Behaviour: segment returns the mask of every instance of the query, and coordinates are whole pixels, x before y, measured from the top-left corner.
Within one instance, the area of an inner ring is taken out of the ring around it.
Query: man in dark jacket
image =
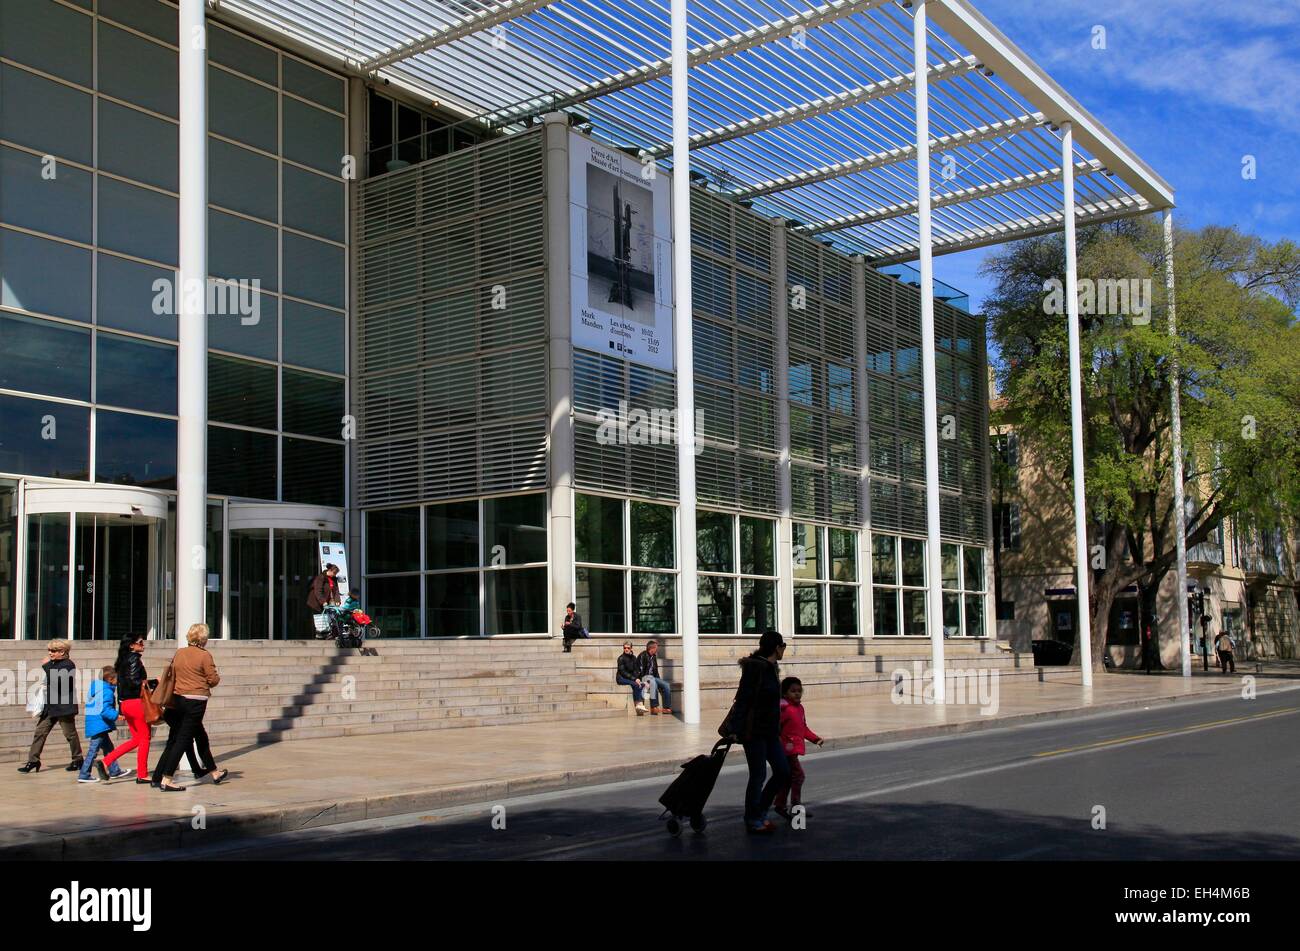
[[[643,700],[643,685],[640,676],[638,660],[631,642],[624,642],[622,652],[617,661],[616,670],[616,683],[631,687],[635,703],[636,712],[639,717],[647,712]]]
[[[49,659],[42,666],[45,676],[45,703],[36,727],[26,764],[17,770],[26,773],[39,770],[41,754],[48,736],[56,724],[61,728],[71,750],[72,763],[64,769],[68,771],[78,771],[83,763],[82,747],[75,723],[79,710],[76,687],[75,664],[69,659],[71,644],[68,640],[57,639],[49,642],[47,651]]]
[[[740,660],[741,676],[728,726],[743,745],[749,770],[749,780],[746,792],[744,821],[748,831],[754,833],[771,833],[775,827],[766,817],[778,791],[789,781],[790,770],[780,739],[780,679],[778,663],[783,656],[786,644],[780,633],[769,630],[762,635],[758,651]],[[765,784],[767,764],[771,766],[772,774]]]
[[[671,694],[669,682],[661,676],[658,664],[658,642],[653,639],[646,643],[646,649],[638,657],[638,672],[644,686],[649,690],[651,715],[671,714]]]

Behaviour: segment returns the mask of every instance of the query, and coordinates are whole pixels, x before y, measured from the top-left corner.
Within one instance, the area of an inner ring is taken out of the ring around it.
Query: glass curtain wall
[[[587,627],[592,634],[667,634],[677,631],[676,598],[675,512],[672,507],[644,501],[634,501],[579,493],[575,497],[575,604]]]

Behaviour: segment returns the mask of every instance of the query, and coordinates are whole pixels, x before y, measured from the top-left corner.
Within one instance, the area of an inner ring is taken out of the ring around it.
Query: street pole
[[[935,703],[945,703],[942,578],[938,449],[938,410],[937,405],[932,232],[932,197],[931,193],[926,0],[918,0],[914,6],[914,76],[918,198],[922,376],[923,382],[925,475],[927,542],[926,558],[927,606],[926,614],[931,643],[931,660]]]
[[[688,724],[700,723],[700,695],[695,494],[695,459],[691,253],[688,54],[687,39],[687,0],[671,0],[672,155],[673,159],[672,188],[674,316],[674,345],[677,391],[677,442],[679,517],[680,616],[683,660],[684,721]]]
[[[1069,347],[1074,523],[1079,640],[1083,687],[1091,687],[1093,678],[1091,647],[1089,572],[1085,488],[1084,433],[1083,407],[1081,389],[1081,352],[1077,286],[1077,255],[1073,142],[1072,123],[1062,123],[1062,159],[1064,202],[1066,281],[1065,293],[1067,309]]]
[[[175,634],[183,647],[188,625],[205,621],[206,521],[207,307],[207,150],[206,29],[204,0],[179,0],[179,133],[179,235],[176,301],[178,342],[177,365],[177,460]]]

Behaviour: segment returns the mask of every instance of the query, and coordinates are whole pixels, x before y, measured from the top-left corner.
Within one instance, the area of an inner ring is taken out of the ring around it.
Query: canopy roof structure
[[[919,253],[912,18],[907,0],[692,0],[689,7],[691,169],[694,180],[877,265],[914,260]],[[671,159],[670,11],[666,0],[211,0],[214,16],[260,27],[314,51],[350,73],[384,80],[472,119],[506,131],[525,127],[547,111],[568,110],[597,137],[669,166]],[[1077,222],[1089,224],[1173,207],[1173,189],[965,0],[928,0],[928,78],[933,187],[933,253],[943,254],[1056,231],[1064,226],[1061,124],[1073,128]]]

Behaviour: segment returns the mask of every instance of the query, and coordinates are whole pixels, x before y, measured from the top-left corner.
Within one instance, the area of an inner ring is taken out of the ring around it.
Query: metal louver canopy
[[[695,0],[690,5],[692,174],[709,188],[878,265],[915,259],[918,252],[912,16],[904,0]],[[667,165],[671,160],[670,15],[665,0],[213,0],[214,16],[257,25],[308,46],[353,74],[379,77],[504,131],[521,128],[537,116],[560,108],[579,115],[595,136]],[[934,188],[933,247],[937,255],[1060,230],[1064,221],[1060,123],[1073,127],[1077,222],[1083,225],[1173,207],[1173,189],[965,0],[927,0],[930,121]]]

